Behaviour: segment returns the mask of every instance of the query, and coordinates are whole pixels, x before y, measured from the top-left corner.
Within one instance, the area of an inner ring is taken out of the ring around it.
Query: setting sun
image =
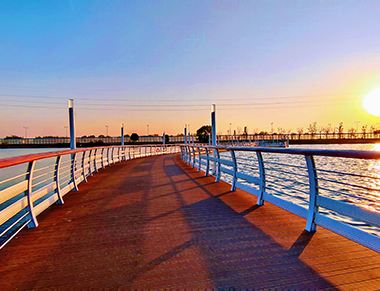
[[[370,114],[376,116],[380,116],[380,87],[377,88],[371,91],[363,98],[362,103],[362,107]]]

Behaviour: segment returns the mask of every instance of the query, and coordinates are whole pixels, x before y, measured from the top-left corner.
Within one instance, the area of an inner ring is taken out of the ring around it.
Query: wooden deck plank
[[[322,228],[315,233],[304,232],[305,220],[268,203],[260,207],[256,206],[256,198],[243,191],[230,192],[230,185],[223,182],[215,183],[213,177],[205,177],[203,173],[184,165],[177,155],[167,155],[133,160],[113,165],[88,178],[88,183],[79,184],[79,192],[71,192],[65,196],[65,204],[60,206],[54,205],[38,217],[39,228],[21,231],[0,253],[0,290],[117,288],[136,289],[210,289],[247,288],[310,289],[375,290],[380,288],[380,254],[359,245]]]

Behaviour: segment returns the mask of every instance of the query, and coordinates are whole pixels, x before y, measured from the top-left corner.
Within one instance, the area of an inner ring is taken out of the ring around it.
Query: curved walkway
[[[380,289],[380,254],[370,250],[321,228],[314,234],[303,231],[306,221],[268,203],[260,207],[255,206],[256,198],[244,191],[229,192],[230,186],[224,182],[214,183],[214,178],[208,177],[183,164],[178,155],[168,155],[133,160],[116,164],[88,178],[88,182],[79,185],[79,191],[66,194],[64,205],[52,207],[38,217],[39,228],[23,231],[0,251],[0,290],[46,289],[88,289],[95,288],[153,289],[158,288],[189,289],[255,289],[266,288],[289,289]]]

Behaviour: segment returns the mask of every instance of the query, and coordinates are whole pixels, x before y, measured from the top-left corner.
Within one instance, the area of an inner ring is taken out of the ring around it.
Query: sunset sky
[[[149,124],[149,133],[181,134],[185,124],[190,124],[191,132],[210,122],[210,105],[216,103],[217,134],[226,134],[228,129],[247,126],[250,134],[256,129],[270,131],[272,122],[275,132],[279,127],[296,132],[297,128],[303,127],[305,131],[310,123],[317,122],[317,126],[337,127],[342,121],[345,129],[374,125],[380,128],[380,117],[371,116],[362,109],[361,101],[368,92],[380,86],[380,1],[281,1],[277,0],[245,1],[206,0],[178,1],[153,0],[123,1],[90,1],[78,0],[34,1],[0,0],[0,138],[12,134],[24,136],[24,127],[28,127],[27,137],[50,135],[65,136],[68,123],[67,99],[74,99],[76,114],[77,136],[106,134],[106,124],[110,135],[120,135],[120,123],[125,123],[125,132],[145,135]]]

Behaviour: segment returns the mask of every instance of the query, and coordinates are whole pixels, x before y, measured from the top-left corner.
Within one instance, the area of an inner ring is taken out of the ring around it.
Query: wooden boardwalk
[[[256,198],[244,191],[229,192],[230,186],[224,182],[214,183],[214,178],[208,177],[183,164],[178,155],[167,155],[133,160],[113,165],[88,178],[88,182],[79,185],[79,191],[67,194],[64,198],[65,205],[53,206],[38,217],[39,228],[24,230],[0,251],[0,290],[51,289],[98,289],[111,288],[134,289],[213,289],[228,290],[251,289],[280,289],[313,290],[317,289],[372,290],[380,289],[380,254],[321,228],[315,233],[304,232],[304,220],[268,203],[260,207],[255,206]]]

